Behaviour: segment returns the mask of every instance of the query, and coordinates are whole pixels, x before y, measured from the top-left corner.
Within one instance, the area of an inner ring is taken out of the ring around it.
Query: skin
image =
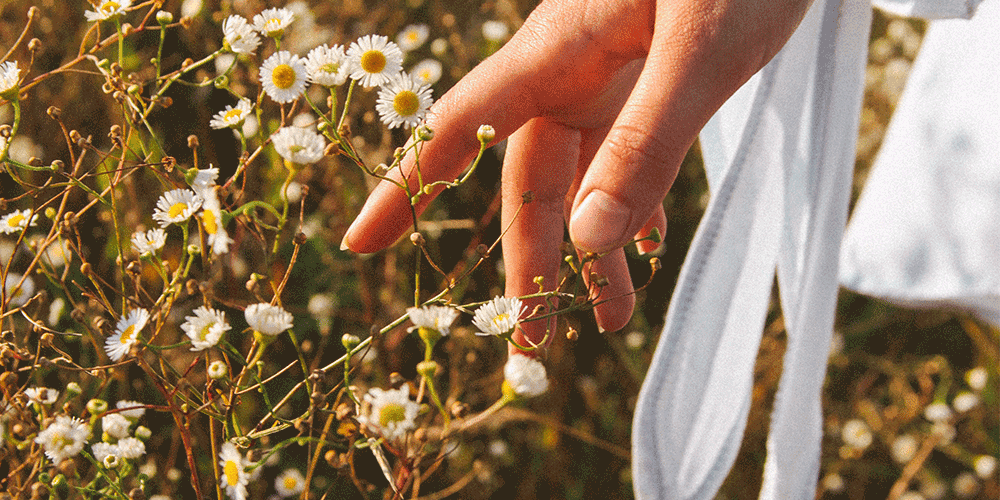
[[[533,191],[535,201],[524,206],[503,239],[507,297],[537,292],[534,276],[543,276],[547,291],[555,287],[565,223],[577,251],[606,253],[591,270],[609,279],[600,297],[617,297],[593,309],[600,328],[618,331],[628,323],[635,301],[622,247],[632,239],[647,236],[654,226],[665,235],[666,221],[661,202],[673,182],[682,159],[707,120],[748,79],[779,51],[803,17],[811,0],[544,0],[505,46],[474,69],[432,106],[427,122],[436,134],[421,153],[424,180],[454,179],[470,163],[479,147],[475,132],[482,123],[494,126],[497,140],[510,136],[502,173],[502,224],[506,228],[527,190]],[[344,238],[345,247],[360,253],[375,252],[389,245],[410,230],[409,201],[400,189],[385,181],[374,190]],[[543,321],[523,324],[523,334],[536,343],[546,334]],[[639,242],[639,251],[655,251],[657,243]],[[424,196],[417,207],[420,212],[433,197]],[[406,159],[403,168],[409,173],[413,158]],[[514,340],[525,342],[520,332]]]

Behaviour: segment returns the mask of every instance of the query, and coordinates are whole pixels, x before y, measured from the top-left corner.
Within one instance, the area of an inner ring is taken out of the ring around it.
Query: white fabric
[[[910,17],[918,17],[929,19],[971,18],[982,0],[872,0],[875,6],[888,13],[899,16]]]
[[[844,238],[841,259],[841,283],[848,288],[906,305],[923,306],[955,306],[974,310],[983,318],[1000,326],[1000,131],[1000,51],[997,44],[1000,33],[1000,1],[985,2],[971,21],[959,20],[934,21],[930,26],[878,156]]]
[[[712,499],[728,473],[740,445],[751,398],[753,369],[776,267],[789,341],[772,423],[761,499],[814,498],[818,472],[821,425],[820,396],[832,330],[837,286],[838,252],[846,217],[863,85],[871,7],[868,0],[815,0],[804,20],[784,49],[721,108],[701,133],[701,143],[712,197],[683,267],[654,356],[636,404],[632,442],[634,487],[637,499]],[[961,16],[971,13],[965,1],[908,1],[912,11]]]

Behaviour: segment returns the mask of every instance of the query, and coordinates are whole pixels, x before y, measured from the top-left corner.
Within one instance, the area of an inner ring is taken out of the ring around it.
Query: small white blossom
[[[409,52],[415,50],[425,43],[429,36],[429,27],[425,24],[412,24],[405,27],[396,37],[396,43],[403,52]]]
[[[443,70],[442,65],[437,59],[424,59],[415,65],[411,70],[410,74],[416,82],[425,85],[432,85],[437,82],[441,78]]]
[[[998,461],[997,458],[991,455],[981,455],[976,458],[973,463],[973,466],[978,476],[983,479],[987,479],[991,477],[996,470]]]
[[[138,341],[139,333],[149,320],[150,315],[146,309],[139,308],[130,311],[127,317],[124,316],[117,322],[115,334],[106,339],[105,350],[112,361],[118,362],[128,354],[131,348]]]
[[[131,0],[102,0],[96,5],[97,11],[85,11],[84,14],[88,22],[107,20],[124,14],[131,5]]]
[[[118,447],[112,444],[103,441],[93,444],[91,447],[91,452],[95,459],[100,463],[104,463],[106,458],[113,455],[118,457],[119,453]]]
[[[851,419],[846,422],[841,430],[841,436],[844,442],[852,448],[862,450],[868,447],[873,442],[873,436],[867,424],[863,421],[859,419]]]
[[[253,54],[260,43],[260,38],[246,19],[238,15],[231,15],[223,21],[224,44],[234,53],[239,54]]]
[[[414,307],[407,308],[407,313],[414,326],[407,330],[412,331],[419,328],[426,328],[437,331],[442,335],[448,335],[451,325],[457,318],[459,314],[457,310],[451,307],[443,306],[423,306],[418,308]]]
[[[258,303],[248,306],[245,310],[245,318],[247,323],[251,329],[262,334],[270,336],[276,336],[293,327],[292,321],[294,316],[281,307],[264,303]]]
[[[415,419],[419,411],[419,405],[409,399],[408,391],[405,387],[398,389],[383,390],[379,388],[372,388],[364,396],[364,401],[370,405],[369,413],[358,416],[358,421],[372,432],[384,437],[388,442],[403,438],[409,430],[415,428]]]
[[[913,436],[908,434],[904,434],[897,437],[893,442],[891,446],[891,454],[894,460],[899,463],[904,464],[910,461],[915,455],[919,445],[918,440]]]
[[[60,395],[58,390],[45,387],[31,387],[25,389],[24,393],[30,402],[35,404],[50,405],[55,403]]]
[[[272,142],[277,152],[286,160],[292,163],[302,165],[314,163],[322,158],[326,144],[322,136],[309,128],[291,126],[281,128],[271,136]]]
[[[158,221],[160,227],[164,228],[173,223],[180,223],[188,220],[200,207],[203,201],[193,190],[181,188],[169,191],[165,193],[157,200],[156,209],[153,214],[153,219]]]
[[[486,40],[493,42],[503,42],[509,35],[509,29],[507,25],[500,21],[491,20],[483,23],[481,28],[483,36]]]
[[[10,273],[6,276],[5,283],[5,293],[9,301],[10,307],[19,307],[25,304],[34,294],[35,287],[33,279],[29,276],[26,277],[17,273]]]
[[[141,457],[146,454],[145,443],[134,437],[126,437],[117,441],[117,445],[119,452],[119,457],[127,459],[136,459]]]
[[[13,93],[18,90],[20,79],[20,70],[17,66],[16,62],[9,61],[0,64],[0,95],[6,96]],[[10,98],[15,97],[12,95],[7,96]]]
[[[962,498],[971,498],[979,491],[980,485],[975,475],[970,472],[966,471],[959,474],[953,482],[953,489],[957,497]]]
[[[247,490],[246,486],[249,482],[249,478],[245,470],[247,464],[246,463],[234,444],[230,442],[225,442],[222,446],[219,455],[220,460],[219,462],[221,475],[220,480],[221,487],[226,490],[227,495],[234,500],[245,500],[247,497]]]
[[[509,298],[497,296],[477,309],[472,320],[474,326],[480,330],[476,335],[499,335],[504,336],[509,335],[513,332],[519,321],[521,316],[527,308],[518,298]]]
[[[306,60],[306,67],[310,82],[327,87],[339,86],[345,83],[351,72],[351,66],[348,60],[343,46],[339,45],[329,46],[325,44],[312,49],[309,53]]]
[[[216,345],[226,331],[230,330],[231,326],[226,322],[224,312],[202,306],[193,311],[194,315],[185,317],[186,322],[180,327],[192,341],[191,351],[199,351]]]
[[[347,56],[351,63],[353,70],[350,77],[365,87],[372,87],[381,85],[400,72],[402,67],[402,52],[396,44],[389,41],[387,37],[376,35],[367,35],[352,43],[347,52]]]
[[[228,105],[221,111],[214,115],[210,122],[210,126],[214,129],[235,128],[241,127],[252,110],[252,104],[250,100],[245,98],[241,98],[235,107]]]
[[[201,218],[202,226],[208,235],[207,242],[211,247],[214,255],[219,255],[229,252],[229,246],[234,242],[228,235],[223,222],[221,208],[216,189],[212,187],[205,190],[203,195],[204,201],[202,208]]]
[[[967,412],[979,404],[979,397],[970,392],[964,391],[956,395],[952,402],[952,405],[956,412],[961,413]]]
[[[306,87],[307,70],[303,60],[290,52],[282,50],[274,53],[264,61],[259,71],[259,76],[265,93],[274,101],[280,103],[288,103],[293,101],[301,95]]]
[[[118,413],[131,420],[135,421],[142,417],[145,413],[146,409],[144,404],[137,401],[127,400],[121,400],[116,403],[116,409],[123,410]]]
[[[220,379],[226,376],[228,372],[228,368],[224,361],[217,360],[210,363],[207,369],[207,374],[211,379],[216,380]]]
[[[392,77],[379,91],[375,109],[380,113],[381,121],[391,128],[403,127],[410,128],[415,126],[425,119],[427,112],[433,101],[430,87],[416,81],[408,74],[402,73]]]
[[[18,233],[24,230],[28,227],[34,226],[37,220],[37,214],[32,215],[32,211],[28,208],[23,210],[16,210],[0,218],[0,232],[7,234]]]
[[[524,397],[533,397],[544,393],[548,388],[548,382],[546,370],[543,364],[536,359],[520,354],[514,354],[509,357],[504,369],[505,382],[515,394]]]
[[[988,373],[986,369],[980,366],[981,367],[976,367],[966,372],[965,379],[971,389],[978,391],[981,391],[986,385],[988,378]]]
[[[262,34],[269,37],[276,38],[283,36],[285,30],[294,19],[294,15],[291,10],[284,8],[269,8],[254,16],[253,23],[256,30]]]
[[[305,487],[305,478],[299,470],[291,468],[283,471],[275,480],[275,489],[280,497],[288,497],[298,495],[304,491]]]
[[[83,448],[90,436],[90,430],[86,423],[78,418],[61,415],[56,417],[55,421],[37,435],[34,441],[42,447],[46,455],[53,463],[58,464],[63,460],[77,455]]]
[[[130,432],[131,422],[124,416],[119,413],[108,413],[101,418],[102,428],[105,433],[116,439],[121,439],[129,436]]]
[[[927,406],[924,411],[924,415],[926,419],[932,422],[939,422],[947,420],[952,416],[952,412],[946,403],[942,402],[935,402]]]
[[[166,242],[166,232],[160,228],[155,228],[145,232],[139,231],[133,233],[131,240],[132,246],[140,255],[146,253],[154,253],[163,248]]]

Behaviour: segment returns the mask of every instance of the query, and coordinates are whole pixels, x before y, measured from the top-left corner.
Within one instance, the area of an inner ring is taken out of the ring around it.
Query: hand
[[[655,226],[665,235],[666,218],[661,203],[675,177],[681,161],[703,125],[734,91],[776,54],[791,35],[808,8],[809,0],[760,1],[756,0],[544,0],[502,49],[474,69],[432,107],[427,123],[436,133],[420,154],[424,182],[455,178],[479,150],[476,131],[482,123],[494,126],[498,140],[510,135],[502,175],[502,226],[508,227],[525,191],[533,191],[535,201],[524,206],[503,239],[507,297],[537,292],[533,277],[542,276],[548,290],[556,284],[565,220],[573,243],[580,251],[606,253],[592,269],[608,279],[601,298],[619,297],[594,308],[598,325],[609,331],[625,327],[635,302],[622,247],[633,237],[646,237]],[[383,181],[373,192],[345,236],[344,245],[356,252],[374,252],[394,242],[409,228],[409,200],[399,187]],[[528,339],[539,343],[546,331],[542,321],[523,324]],[[638,243],[640,251],[653,251],[657,244],[647,241]],[[423,196],[416,209],[422,210],[433,196]],[[403,161],[406,173],[412,168],[412,156]]]

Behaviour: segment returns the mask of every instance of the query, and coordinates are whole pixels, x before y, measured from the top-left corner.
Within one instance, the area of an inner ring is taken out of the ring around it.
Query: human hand
[[[704,124],[733,92],[777,53],[795,29],[809,5],[809,0],[760,1],[754,0],[544,0],[502,49],[479,65],[431,107],[427,122],[436,135],[421,152],[421,171],[426,182],[455,178],[479,150],[476,131],[481,124],[493,125],[498,140],[510,136],[502,174],[502,227],[510,227],[503,240],[508,297],[537,292],[534,276],[542,276],[549,290],[556,283],[565,220],[572,240],[579,251],[605,253],[591,270],[609,279],[600,296],[613,299],[594,307],[597,324],[608,331],[623,328],[632,314],[634,297],[622,247],[633,237],[646,237],[655,226],[663,235],[667,221],[661,205],[685,154]],[[355,252],[373,252],[392,244],[409,227],[409,199],[397,185],[384,181],[374,190],[344,238],[344,245]],[[543,321],[523,324],[527,339],[537,344],[546,335]],[[514,217],[524,191],[532,191],[535,199]],[[647,240],[637,244],[642,252],[653,251],[658,245]],[[433,197],[423,196],[416,207],[419,213]],[[412,154],[402,165],[408,174],[413,165]],[[411,189],[416,190],[416,178],[410,178]],[[402,181],[395,169],[389,176]],[[519,333],[514,340],[525,344]]]

